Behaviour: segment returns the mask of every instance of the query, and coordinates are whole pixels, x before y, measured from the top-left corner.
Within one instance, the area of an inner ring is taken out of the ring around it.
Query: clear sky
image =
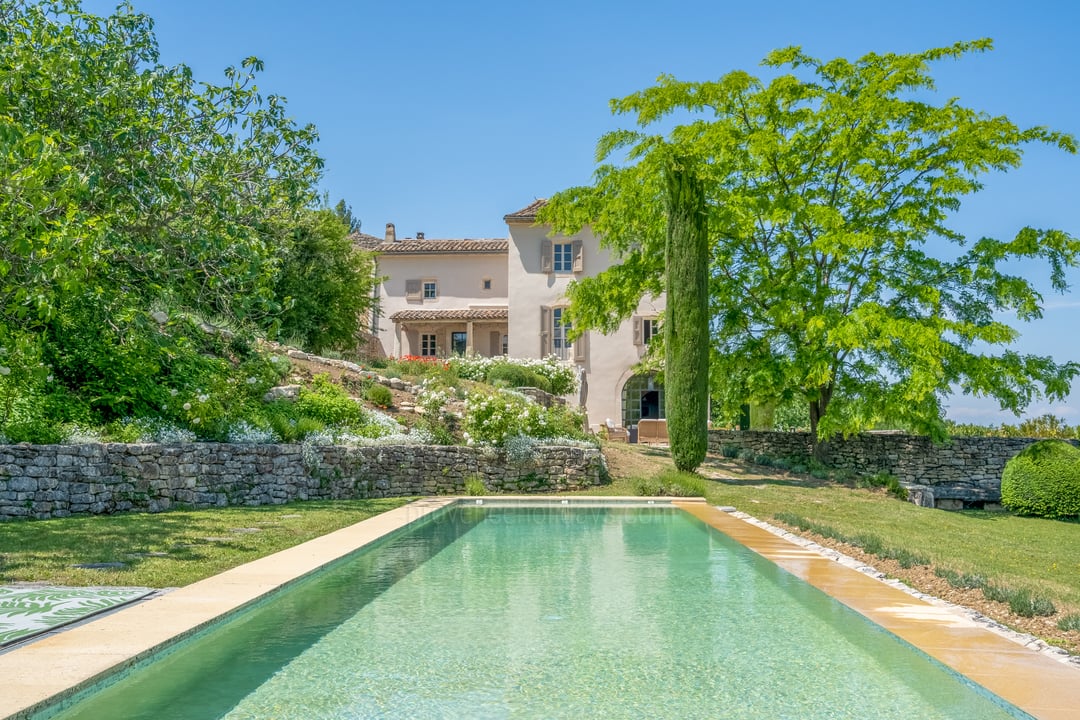
[[[190,64],[198,78],[219,83],[224,68],[254,54],[267,63],[258,85],[265,92],[284,96],[295,120],[317,125],[326,171],[323,186],[333,202],[344,197],[369,233],[381,235],[386,222],[394,222],[400,237],[423,231],[429,237],[505,237],[503,215],[569,186],[589,183],[596,138],[620,124],[608,112],[608,101],[651,85],[662,72],[687,80],[710,80],[736,68],[756,72],[759,61],[772,49],[796,44],[817,58],[856,57],[868,52],[912,52],[983,37],[994,39],[995,51],[934,66],[940,100],[955,96],[965,105],[1027,125],[1044,125],[1080,136],[1080,55],[1075,51],[1080,5],[1073,0],[892,1],[778,0],[757,3],[702,0],[519,3],[512,0],[443,2],[340,0],[132,0],[136,9],[154,17],[163,62]],[[1009,237],[1023,226],[1056,227],[1080,236],[1080,156],[1031,147],[1020,170],[987,178],[985,191],[966,201],[952,226],[971,237]],[[1023,325],[1015,350],[1080,362],[1080,293],[1047,294],[1044,319]],[[1014,419],[990,401],[957,396],[950,404],[949,416],[959,421],[995,423]],[[1080,382],[1068,403],[1032,405],[1027,416],[1052,412],[1080,425]],[[83,0],[86,10],[105,15],[117,5],[110,0]],[[1080,271],[1072,271],[1069,282],[1080,285]]]

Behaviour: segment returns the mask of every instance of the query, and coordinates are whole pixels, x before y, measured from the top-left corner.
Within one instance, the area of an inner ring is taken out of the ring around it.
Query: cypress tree
[[[708,275],[709,255],[704,187],[690,163],[676,158],[668,161],[665,171],[667,215],[667,237],[665,246],[667,303],[664,323],[665,351],[665,404],[672,459],[679,470],[692,472],[703,462],[707,448],[709,331],[708,306]]]

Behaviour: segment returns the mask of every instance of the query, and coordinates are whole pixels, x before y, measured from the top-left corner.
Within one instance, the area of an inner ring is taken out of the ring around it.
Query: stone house
[[[447,356],[455,354],[500,355],[539,358],[555,355],[578,368],[583,383],[579,396],[568,400],[585,408],[593,429],[608,421],[633,429],[640,419],[663,419],[663,392],[650,375],[635,374],[633,367],[644,354],[665,308],[663,298],[643,298],[636,313],[608,336],[589,331],[572,341],[567,335],[571,328],[564,315],[567,306],[566,289],[571,281],[599,273],[614,264],[610,254],[587,229],[573,236],[550,235],[550,228],[536,224],[536,214],[547,201],[539,200],[503,217],[508,227],[507,238],[463,239],[426,239],[421,232],[414,238],[398,238],[393,224],[388,224],[385,237],[360,236],[357,243],[378,252],[378,309],[372,328],[387,355]]]

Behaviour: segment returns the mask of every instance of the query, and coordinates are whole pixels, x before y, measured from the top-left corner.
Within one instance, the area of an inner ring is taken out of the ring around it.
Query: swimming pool
[[[604,717],[751,718],[968,718],[1027,717],[847,608],[683,511],[664,506],[526,507],[487,502],[480,506],[452,506],[387,538],[124,675],[55,716],[63,718],[419,718]]]

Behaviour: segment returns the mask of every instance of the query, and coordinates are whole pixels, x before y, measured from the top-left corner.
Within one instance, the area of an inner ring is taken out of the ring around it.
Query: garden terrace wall
[[[866,474],[884,471],[895,475],[908,490],[911,501],[923,506],[953,509],[999,503],[1002,472],[1007,461],[1037,439],[990,437],[955,437],[943,444],[935,444],[928,437],[889,433],[868,433],[831,440],[828,451],[830,467]],[[808,456],[811,450],[810,433],[712,430],[709,434],[709,451],[719,453],[725,445],[777,458]]]
[[[202,508],[219,506],[278,504],[294,500],[343,499],[464,493],[465,478],[481,476],[489,491],[518,493],[580,489],[601,483],[604,467],[598,448],[536,445],[531,459],[520,464],[508,460],[500,453],[459,446],[376,446],[366,447],[192,443],[167,445],[155,444],[28,445],[0,446],[0,519],[27,517],[43,519],[81,513],[99,514],[126,511],[163,511],[175,506]]]

